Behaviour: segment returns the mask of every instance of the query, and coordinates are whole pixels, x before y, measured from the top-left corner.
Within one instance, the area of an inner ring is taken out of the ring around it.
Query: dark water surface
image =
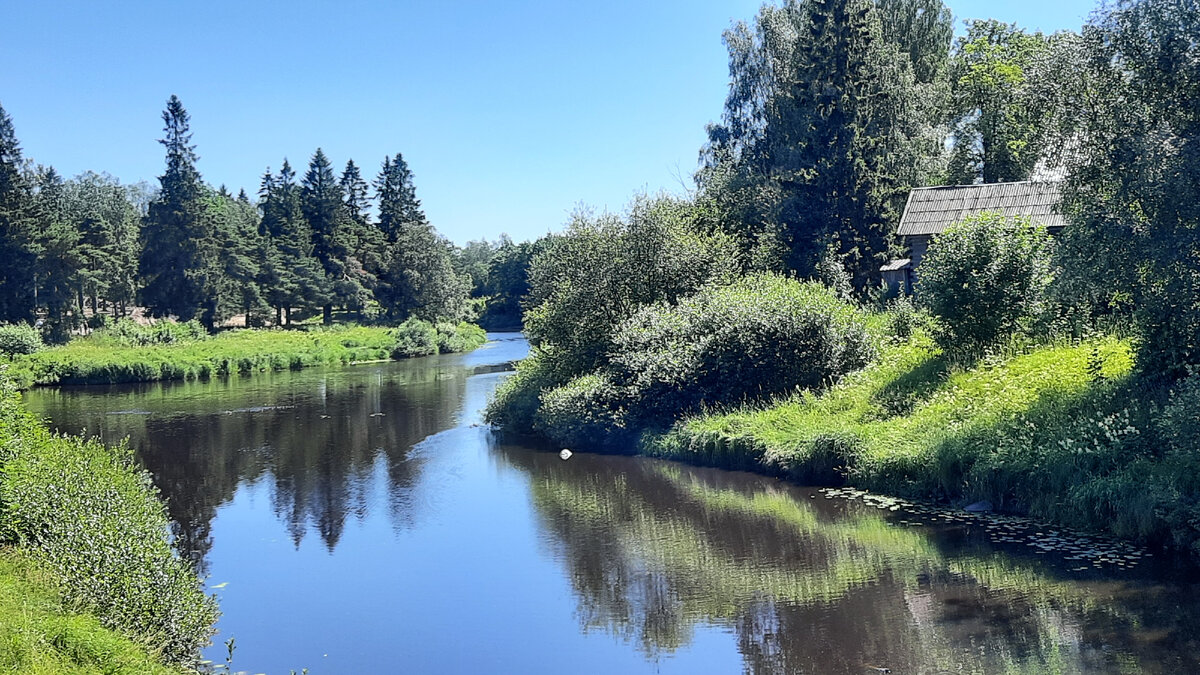
[[[224,613],[209,658],[223,663],[226,638],[236,638],[235,671],[278,673],[308,667],[311,673],[704,673],[769,672],[854,673],[1065,672],[1197,672],[1200,668],[1200,594],[1191,568],[1154,557],[1129,570],[1045,552],[1022,543],[996,543],[996,523],[927,514],[913,515],[755,476],[637,458],[577,454],[565,462],[554,453],[497,443],[481,422],[481,410],[510,363],[528,351],[519,334],[495,334],[488,345],[472,354],[194,383],[34,390],[27,405],[62,431],[99,435],[111,443],[128,436],[168,499],[179,542],[202,570]]]

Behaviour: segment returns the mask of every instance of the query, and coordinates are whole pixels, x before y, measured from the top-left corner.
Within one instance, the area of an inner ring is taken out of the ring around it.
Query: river
[[[563,461],[556,452],[499,443],[482,421],[482,409],[510,364],[529,350],[518,334],[493,334],[487,346],[469,354],[186,383],[36,389],[26,394],[26,405],[62,432],[94,434],[113,444],[127,437],[167,498],[178,546],[197,566],[223,612],[208,658],[222,664],[233,637],[233,670],[254,673],[498,673],[785,673],[1196,672],[1200,667],[1200,586],[1189,563],[1092,540],[1060,550],[1074,536],[1027,523],[912,507],[862,495],[788,485],[769,478],[640,458],[577,454]]]

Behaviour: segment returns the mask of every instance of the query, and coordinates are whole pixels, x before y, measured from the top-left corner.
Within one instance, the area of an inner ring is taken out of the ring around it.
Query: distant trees
[[[86,324],[102,325],[106,314],[123,317],[131,305],[143,304],[151,316],[198,320],[210,330],[240,315],[246,325],[291,324],[297,311],[305,318],[318,311],[328,324],[339,309],[361,319],[382,315],[397,322],[410,317],[457,322],[467,317],[472,277],[454,268],[453,246],[438,235],[424,216],[407,163],[400,154],[387,157],[373,191],[352,159],[338,176],[325,152],[318,147],[300,180],[285,158],[279,173],[265,172],[257,199],[204,184],[198,168],[189,115],[178,97],[171,96],[163,113],[165,165],[157,190],[123,185],[108,175],[89,172],[65,181],[52,167],[36,166],[23,158],[10,117],[0,107],[0,323],[38,323],[49,340],[63,341]],[[476,264],[476,271],[486,268],[491,249]],[[378,221],[372,215],[372,196],[379,198]]]

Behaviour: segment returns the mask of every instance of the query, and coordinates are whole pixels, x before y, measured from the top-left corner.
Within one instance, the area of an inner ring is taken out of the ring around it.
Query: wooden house
[[[944,231],[948,226],[970,216],[985,212],[995,212],[1005,216],[1025,216],[1044,226],[1051,234],[1055,234],[1067,224],[1061,212],[1061,183],[1057,181],[1026,181],[1020,182],[915,188],[911,191],[897,231],[902,243],[910,252],[907,258],[891,261],[880,268],[890,292],[912,293],[918,276],[917,270],[932,238]]]

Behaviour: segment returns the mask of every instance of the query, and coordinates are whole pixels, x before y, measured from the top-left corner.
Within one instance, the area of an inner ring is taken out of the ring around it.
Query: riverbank
[[[1194,504],[1200,490],[1194,453],[1173,446],[1159,419],[1171,405],[1169,388],[1133,374],[1133,347],[1128,340],[1101,338],[1080,344],[1033,347],[1018,354],[967,364],[953,364],[919,331],[909,339],[888,345],[877,362],[819,396],[805,393],[772,403],[692,417],[663,434],[643,437],[641,452],[696,463],[754,470],[802,482],[845,483],[898,496],[962,505],[984,501],[995,510],[1027,515],[1064,526],[1108,533],[1141,543],[1197,550],[1200,535]]]
[[[180,672],[160,664],[145,647],[107,628],[94,616],[69,610],[54,579],[28,556],[13,549],[0,549],[0,670],[35,675],[57,675],[65,672],[87,674],[94,673],[139,675]]]
[[[1084,342],[1034,346],[973,362],[957,362],[943,355],[926,332],[918,327],[904,338],[876,334],[880,353],[873,363],[819,394],[806,391],[769,401],[689,415],[666,430],[643,432],[631,446],[639,453],[716,467],[755,471],[805,484],[852,485],[901,497],[959,505],[987,501],[994,510],[1027,515],[1064,526],[1107,533],[1145,544],[1200,550],[1200,463],[1188,441],[1189,416],[1169,412],[1187,404],[1173,399],[1170,386],[1134,374],[1132,341],[1105,336]],[[539,433],[561,444],[574,423],[541,416]]]
[[[107,666],[128,661],[133,673],[138,663],[154,661],[181,666],[191,666],[210,639],[218,613],[215,600],[205,594],[192,566],[178,555],[169,538],[170,528],[165,508],[149,476],[126,446],[110,448],[97,441],[53,434],[21,406],[19,396],[8,382],[0,380],[0,541],[0,619],[7,615],[21,616],[25,624],[0,620],[0,631],[15,631],[13,639],[0,642],[0,661],[12,662],[16,670],[56,672],[55,664],[101,665],[101,672],[119,672]]]
[[[420,356],[442,353],[469,351],[487,342],[484,330],[471,324],[436,324],[411,319],[397,327],[359,326],[312,327],[306,330],[230,330],[210,337],[197,330],[188,330],[188,324],[174,324],[180,328],[139,327],[123,323],[63,345],[16,357],[8,367],[8,374],[20,389],[38,385],[71,384],[102,384],[191,379]]]

